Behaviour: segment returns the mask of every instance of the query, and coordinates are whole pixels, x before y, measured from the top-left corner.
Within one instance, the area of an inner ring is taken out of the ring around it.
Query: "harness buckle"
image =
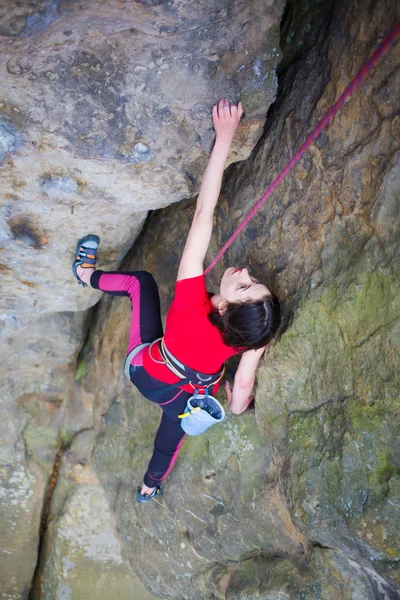
[[[160,340],[156,340],[159,344],[159,350],[160,354],[164,360],[164,364],[177,376],[181,379],[189,380],[189,385],[195,390],[202,391],[202,393],[207,394],[209,389],[219,382],[225,373],[225,364],[218,373],[210,374],[205,374],[194,370],[188,367],[176,359],[167,348],[165,345],[164,338],[160,338]],[[151,351],[150,356],[155,360],[152,356]],[[197,383],[193,383],[194,380]]]

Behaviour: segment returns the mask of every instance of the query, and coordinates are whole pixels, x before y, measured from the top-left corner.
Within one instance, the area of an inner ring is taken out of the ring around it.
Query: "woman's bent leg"
[[[151,342],[163,335],[158,287],[152,275],[146,271],[124,272],[104,272],[100,270],[96,270],[92,275],[90,281],[92,287],[100,290],[115,296],[125,296],[129,297],[131,301],[132,313],[129,337],[128,352],[137,346],[143,343]]]

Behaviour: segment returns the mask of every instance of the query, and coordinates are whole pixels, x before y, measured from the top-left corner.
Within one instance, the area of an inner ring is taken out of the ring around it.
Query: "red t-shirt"
[[[174,357],[187,366],[203,373],[217,373],[227,359],[237,353],[235,349],[224,344],[221,334],[217,328],[210,323],[208,316],[212,309],[211,295],[207,291],[205,285],[204,274],[197,277],[176,281],[175,296],[166,317],[166,329],[164,337],[165,345]],[[174,383],[179,380],[165,365],[154,362],[149,354],[149,348],[145,349],[143,357],[143,365],[148,373],[157,379],[169,383]],[[161,360],[157,345],[153,345],[151,353],[156,360]]]

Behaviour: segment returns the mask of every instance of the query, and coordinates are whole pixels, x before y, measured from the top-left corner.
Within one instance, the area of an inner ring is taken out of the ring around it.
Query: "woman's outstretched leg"
[[[185,434],[178,421],[172,420],[164,413],[163,414],[160,425],[155,438],[153,455],[150,461],[147,472],[144,477],[144,484],[141,489],[141,494],[149,494],[169,473],[174,465]]]
[[[144,482],[140,490],[142,495],[150,495],[158,484],[168,475],[174,465],[180,449],[185,433],[181,426],[180,420],[177,415],[184,412],[188,400],[191,394],[180,389],[172,398],[171,400],[160,405],[163,410],[163,415],[154,442],[154,451],[144,478]]]

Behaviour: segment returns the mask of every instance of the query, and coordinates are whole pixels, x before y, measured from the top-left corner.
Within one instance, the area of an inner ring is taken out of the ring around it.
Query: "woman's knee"
[[[134,273],[135,276],[141,284],[151,285],[155,285],[157,286],[156,282],[153,276],[150,272],[146,271],[138,271]]]

